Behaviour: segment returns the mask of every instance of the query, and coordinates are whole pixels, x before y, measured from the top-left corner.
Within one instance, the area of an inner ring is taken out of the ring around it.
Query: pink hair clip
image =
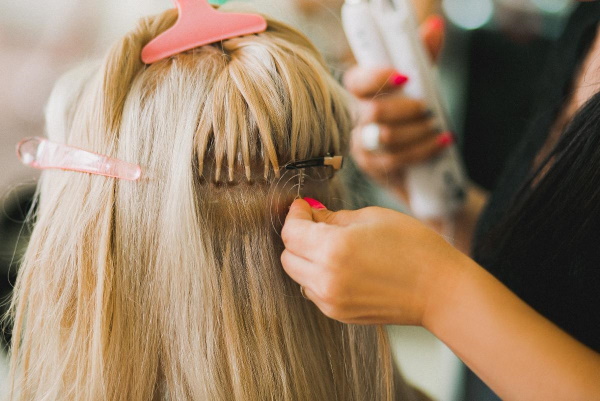
[[[142,61],[147,65],[163,59],[201,46],[236,37],[263,32],[267,29],[267,22],[262,16],[254,14],[228,13],[221,12],[215,9],[205,0],[174,0],[179,12],[178,19],[174,26],[155,38],[142,49]]]
[[[56,143],[40,137],[23,139],[17,146],[17,154],[22,163],[28,166],[40,169],[58,169],[70,171],[82,172],[133,181],[139,180],[141,173],[141,169],[139,165],[133,164],[109,157],[66,145]]]

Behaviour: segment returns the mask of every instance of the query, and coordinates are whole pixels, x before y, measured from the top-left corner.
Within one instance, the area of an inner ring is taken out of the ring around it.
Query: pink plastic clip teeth
[[[179,16],[175,25],[151,41],[142,51],[142,61],[147,65],[185,51],[209,44],[236,37],[263,32],[267,29],[267,22],[262,16],[254,14],[226,13],[217,11],[205,0],[174,0],[179,12]]]
[[[141,170],[140,166],[102,155],[61,144],[55,143],[43,138],[36,137],[23,139],[17,146],[17,154],[22,163],[29,166],[40,169],[58,169],[70,171],[82,172],[133,181],[138,180],[141,175]]]

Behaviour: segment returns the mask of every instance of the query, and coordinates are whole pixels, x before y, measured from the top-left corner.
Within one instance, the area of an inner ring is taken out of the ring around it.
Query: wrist
[[[452,247],[451,254],[436,266],[434,268],[431,275],[428,279],[427,299],[423,313],[422,326],[434,334],[438,336],[438,329],[443,322],[452,319],[452,314],[458,310],[458,303],[461,298],[461,289],[470,278],[475,262],[465,255]]]

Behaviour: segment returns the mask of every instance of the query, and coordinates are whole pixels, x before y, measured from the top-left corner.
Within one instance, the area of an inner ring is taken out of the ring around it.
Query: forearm
[[[444,342],[480,377],[502,398],[508,400],[600,400],[600,355],[569,336],[523,302],[492,276],[474,262],[465,257],[465,266],[439,290],[436,299],[429,307],[422,324]]]
[[[470,258],[458,251],[416,219],[387,209],[367,208],[356,211],[333,212],[325,209],[311,209],[307,201],[297,200],[292,204],[282,231],[282,238],[286,248],[282,256],[282,263],[288,274],[305,289],[308,298],[329,317],[350,324],[421,324],[444,342],[496,392],[505,400],[586,400],[600,400],[600,355],[576,341],[529,307]]]

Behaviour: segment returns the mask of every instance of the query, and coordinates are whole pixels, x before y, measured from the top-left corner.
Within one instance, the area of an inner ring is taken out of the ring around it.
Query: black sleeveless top
[[[600,243],[593,249],[589,246],[583,251],[577,243],[560,254],[552,254],[553,246],[543,243],[535,244],[536,232],[565,233],[566,242],[570,232],[578,227],[557,227],[553,219],[548,219],[537,226],[530,234],[534,244],[525,252],[520,253],[518,258],[504,257],[503,251],[493,251],[482,245],[511,209],[522,187],[531,174],[535,157],[543,146],[564,103],[568,99],[578,67],[587,54],[595,38],[600,17],[600,3],[581,3],[572,16],[554,54],[550,58],[546,70],[542,75],[539,90],[537,112],[521,142],[510,158],[486,209],[481,216],[475,235],[473,251],[475,260],[493,274],[533,308],[583,343],[600,353]],[[600,232],[600,220],[589,236],[596,238]],[[570,182],[565,182],[559,191],[569,191]]]

